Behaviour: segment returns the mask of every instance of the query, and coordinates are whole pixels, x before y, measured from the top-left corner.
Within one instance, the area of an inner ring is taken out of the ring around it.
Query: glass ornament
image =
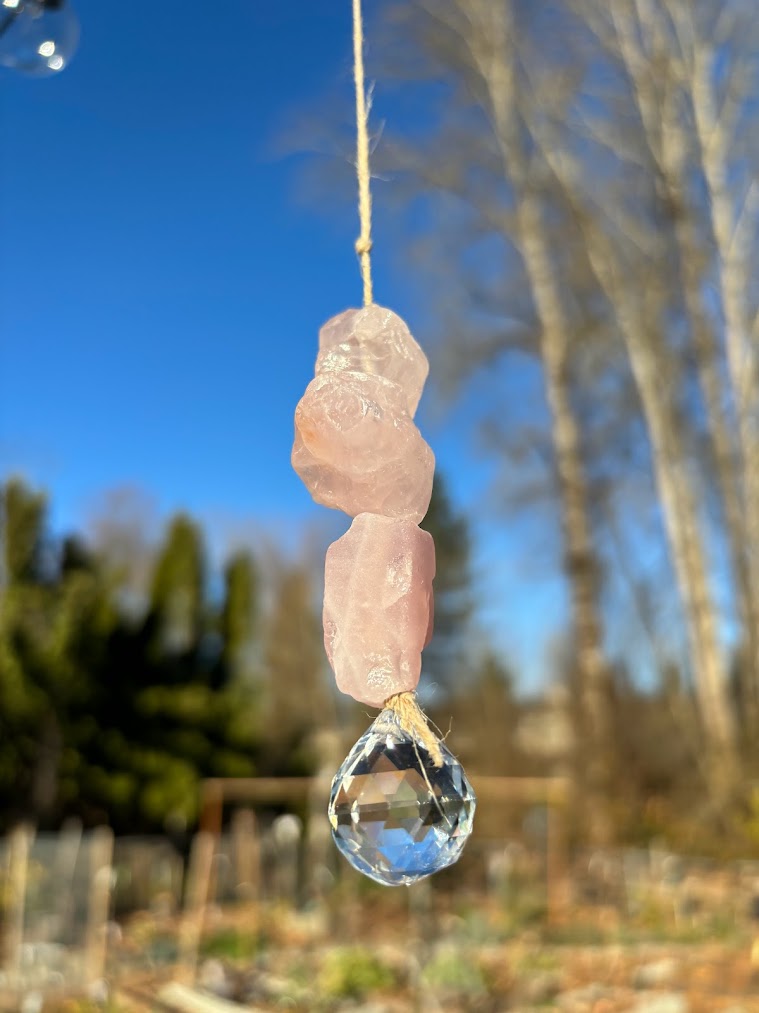
[[[395,713],[386,708],[354,746],[333,780],[328,812],[334,840],[338,848],[354,868],[383,885],[409,885],[457,862],[472,829],[476,798],[461,764],[442,743],[443,765],[437,768],[426,747],[402,728]]]
[[[67,0],[0,0],[0,64],[31,76],[41,77],[55,75],[67,66],[76,50],[79,39],[79,23],[76,15]]]

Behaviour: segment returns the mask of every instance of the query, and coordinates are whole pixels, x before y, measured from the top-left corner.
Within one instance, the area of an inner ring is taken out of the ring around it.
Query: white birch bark
[[[701,718],[709,748],[710,787],[715,804],[723,803],[735,787],[738,770],[734,722],[729,693],[726,666],[721,647],[714,604],[710,584],[708,558],[699,514],[698,499],[690,472],[687,452],[670,385],[675,375],[667,348],[657,333],[661,322],[644,309],[639,289],[641,272],[630,273],[620,261],[620,250],[608,239],[597,215],[587,216],[580,174],[569,157],[539,123],[531,123],[532,133],[584,225],[589,259],[592,267],[615,312],[638,391],[651,445],[653,470],[672,562],[686,620],[691,664]],[[646,302],[651,302],[654,294],[648,291]]]
[[[742,490],[740,454],[734,431],[734,416],[724,388],[720,344],[703,302],[703,244],[693,209],[687,206],[687,177],[694,151],[684,120],[682,84],[688,79],[685,56],[665,29],[653,0],[613,0],[610,7],[617,45],[628,77],[643,129],[645,143],[673,206],[673,229],[679,262],[684,304],[693,343],[695,364],[704,403],[719,493],[723,506],[726,540],[736,586],[737,610],[746,641],[742,693],[746,722],[751,727],[757,722],[759,697],[759,571],[753,573],[748,550],[748,521]],[[735,395],[735,410],[740,413],[745,409]],[[652,52],[647,56],[641,45],[645,38]],[[656,57],[656,73],[649,57]],[[726,334],[729,360],[731,342]]]
[[[613,250],[597,246],[590,249],[593,265],[601,282],[614,301],[620,326],[626,342],[631,366],[645,415],[652,449],[653,466],[676,577],[684,607],[688,629],[691,661],[701,717],[709,740],[714,749],[713,786],[720,791],[728,790],[735,775],[735,730],[728,689],[727,673],[717,628],[716,613],[710,587],[708,562],[699,516],[698,503],[689,468],[687,453],[682,441],[682,429],[666,379],[671,373],[662,350],[650,339],[651,323],[640,314],[636,295],[611,272]]]
[[[690,82],[694,115],[707,189],[710,220],[717,251],[717,279],[723,314],[725,349],[738,423],[739,452],[742,477],[742,507],[745,565],[751,590],[750,610],[746,620],[754,680],[754,699],[759,698],[759,531],[759,430],[757,415],[759,390],[759,349],[752,331],[746,296],[752,282],[747,241],[759,207],[759,187],[755,179],[740,213],[729,182],[730,123],[736,121],[729,108],[719,111],[714,90],[715,52],[707,41],[695,39]],[[740,102],[740,94],[732,101]]]
[[[577,665],[580,678],[582,710],[589,737],[584,777],[590,836],[598,843],[608,842],[612,832],[609,808],[610,758],[609,668],[604,653],[602,627],[599,610],[599,567],[590,524],[588,490],[580,422],[571,398],[570,347],[570,325],[550,244],[541,201],[529,178],[529,166],[519,134],[515,95],[514,60],[509,54],[513,32],[510,3],[494,4],[477,0],[462,0],[461,7],[470,15],[474,30],[470,45],[485,88],[494,133],[505,171],[515,190],[517,239],[540,327],[540,348],[546,397],[549,407],[562,519],[566,572],[569,583]]]

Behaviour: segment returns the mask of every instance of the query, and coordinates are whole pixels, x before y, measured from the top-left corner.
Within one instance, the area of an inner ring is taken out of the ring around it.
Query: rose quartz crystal
[[[329,320],[320,331],[316,374],[347,370],[377,375],[393,381],[403,389],[406,411],[413,419],[429,369],[428,360],[402,319],[390,310],[371,304],[361,309],[350,309]]]
[[[292,454],[292,465],[318,503],[344,511],[352,517],[364,512],[408,518],[417,523],[423,518],[429,505],[434,468],[434,455],[404,408],[404,394],[398,385],[382,377],[359,372],[342,371],[319,374],[309,385],[295,412],[295,438]]]
[[[415,689],[420,677],[422,650],[431,634],[432,584],[435,573],[435,551],[432,537],[409,520],[362,513],[355,518],[348,532],[330,546],[326,554],[324,611],[323,615],[325,647],[339,690],[372,707],[381,707],[389,696]]]

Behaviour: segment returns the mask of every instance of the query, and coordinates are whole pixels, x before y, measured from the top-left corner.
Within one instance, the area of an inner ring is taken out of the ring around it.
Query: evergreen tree
[[[170,523],[164,544],[159,551],[153,575],[151,591],[150,618],[159,641],[159,650],[166,650],[172,653],[192,652],[197,650],[202,633],[205,577],[204,555],[200,531],[188,516],[179,513]]]
[[[69,539],[56,558],[46,531],[44,497],[27,489],[21,482],[12,482],[4,489],[6,582],[0,607],[0,798],[5,822],[23,816],[45,824],[56,821],[65,807],[79,763],[78,744],[90,720],[89,709],[95,671],[104,653],[107,637],[115,618],[94,563],[81,545]]]
[[[333,716],[332,703],[327,689],[326,668],[321,621],[315,607],[313,580],[301,565],[284,570],[280,575],[271,612],[268,618],[264,651],[267,705],[265,765],[269,773],[306,773],[311,767],[310,749],[312,732],[326,723],[325,715]]]
[[[252,662],[256,624],[257,595],[255,562],[247,552],[238,552],[229,559],[224,570],[224,597],[220,618],[220,633],[222,645],[222,659],[225,669],[237,677],[243,677],[250,668]]]
[[[471,537],[467,518],[454,510],[442,475],[438,472],[435,476],[430,506],[421,526],[434,537],[436,552],[436,576],[434,582],[435,610],[434,636],[424,655],[425,671],[434,682],[446,689],[453,687],[466,661],[466,641],[470,632],[469,625],[474,605],[471,566]]]
[[[8,482],[3,491],[2,498],[3,507],[4,559],[5,580],[10,584],[39,580],[41,574],[45,537],[44,524],[46,505],[44,496],[30,491],[21,481],[15,479]]]
[[[263,646],[258,642],[256,628],[258,581],[254,561],[244,552],[231,557],[224,570],[222,595],[210,597],[202,534],[192,519],[181,514],[170,521],[155,556],[148,599],[141,611],[127,603],[106,549],[95,552],[74,536],[55,543],[46,529],[45,498],[16,481],[3,489],[5,566],[0,611],[0,825],[24,816],[49,827],[69,815],[78,815],[87,823],[108,822],[119,832],[149,831],[195,820],[201,779],[210,776],[248,776],[261,769],[276,773],[310,771],[309,742],[315,723],[322,724],[333,699],[326,690],[321,634],[310,575],[297,565],[280,574]],[[260,701],[264,687],[268,690],[266,735],[262,730]],[[265,666],[265,680],[253,678]]]
[[[254,773],[256,724],[251,694],[234,680],[231,667],[222,663],[229,650],[223,639],[226,629],[223,615],[230,605],[229,598],[216,610],[206,601],[204,554],[199,528],[182,514],[171,521],[154,565],[149,612],[141,623],[131,625],[123,619],[112,636],[97,702],[98,732],[90,742],[89,762],[83,776],[86,797],[100,805],[118,827],[153,826],[168,822],[192,821],[197,813],[199,778],[210,776],[247,776]]]

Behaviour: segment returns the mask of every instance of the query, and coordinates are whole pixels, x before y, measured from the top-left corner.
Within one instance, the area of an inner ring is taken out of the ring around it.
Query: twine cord
[[[360,231],[355,247],[359,259],[363,288],[363,301],[365,306],[373,304],[373,291],[371,271],[371,252],[372,248],[371,219],[372,208],[370,182],[368,112],[363,58],[364,38],[361,0],[352,0],[353,20],[354,80],[355,84],[357,137],[356,148],[356,167],[358,187],[358,207]],[[440,741],[431,729],[423,712],[417,702],[414,692],[404,692],[390,697],[383,705],[394,713],[401,727],[405,731],[428,752],[435,767],[443,766],[443,755]]]
[[[358,255],[363,286],[363,301],[365,306],[373,304],[373,290],[371,272],[371,252],[372,248],[371,225],[371,203],[369,153],[368,115],[363,58],[364,39],[361,0],[353,0],[353,29],[354,75],[356,102],[356,122],[357,128],[356,165],[358,188],[358,207],[360,226],[360,234],[354,246]]]
[[[395,714],[402,729],[419,742],[429,754],[436,768],[443,766],[443,755],[440,741],[429,726],[427,719],[420,707],[413,692],[404,692],[390,697],[385,702],[384,707],[390,710]]]

